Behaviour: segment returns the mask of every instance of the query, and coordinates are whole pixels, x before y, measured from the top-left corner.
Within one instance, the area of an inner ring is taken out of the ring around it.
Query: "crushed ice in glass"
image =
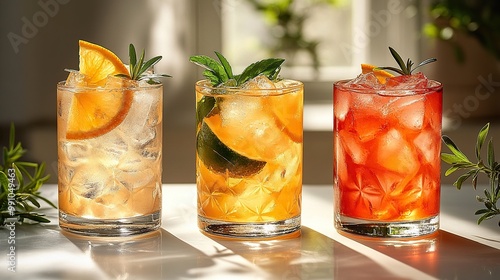
[[[345,85],[347,87],[363,89],[386,90],[401,90],[396,93],[398,95],[403,95],[416,94],[413,90],[418,89],[423,89],[429,86],[429,81],[427,77],[421,72],[410,75],[395,76],[387,79],[385,84],[381,83],[373,71],[368,73],[359,75],[355,78],[347,82]],[[387,92],[383,94],[392,94]]]

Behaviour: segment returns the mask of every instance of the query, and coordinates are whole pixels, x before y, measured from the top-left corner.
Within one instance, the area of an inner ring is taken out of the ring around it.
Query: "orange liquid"
[[[442,99],[442,88],[424,93],[398,97],[356,92],[342,87],[334,87],[334,178],[336,213],[348,217],[366,220],[389,221],[405,221],[418,220],[438,215],[440,196],[440,162]]]
[[[161,175],[162,113],[161,109],[162,99],[162,88],[144,89],[138,89],[134,92],[131,108],[124,120],[115,128],[103,135],[92,138],[79,140],[67,139],[67,120],[72,98],[76,93],[69,90],[58,90],[58,176],[59,210],[69,215],[90,219],[119,219],[152,214],[161,211]],[[106,90],[102,88],[100,94],[107,94]]]
[[[260,222],[279,221],[301,216],[302,168],[302,99],[303,91],[302,89],[280,95],[271,92],[266,96],[259,96],[250,94],[244,95],[229,93],[225,95],[217,96],[218,111],[207,116],[201,121],[208,125],[220,141],[239,154],[252,159],[265,162],[264,167],[259,172],[245,176],[234,176],[227,172],[222,172],[216,168],[210,168],[200,157],[198,152],[196,158],[196,177],[198,196],[198,214],[203,217],[215,220],[235,222]],[[197,86],[197,102],[203,97],[202,88]],[[200,133],[201,123],[197,128],[197,133]]]

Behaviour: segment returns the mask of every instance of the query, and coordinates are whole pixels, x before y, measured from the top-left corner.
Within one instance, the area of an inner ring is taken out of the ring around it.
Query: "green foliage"
[[[500,1],[496,0],[477,0],[473,1],[467,0],[433,0],[430,6],[430,11],[433,21],[425,25],[424,32],[428,37],[440,39],[450,44],[454,51],[456,58],[459,62],[464,62],[466,58],[461,44],[456,39],[455,33],[461,33],[473,38],[498,60],[500,59]]]
[[[254,63],[245,68],[241,74],[237,75],[233,74],[231,66],[227,60],[222,54],[215,52],[216,56],[218,57],[219,61],[204,55],[191,56],[190,61],[205,69],[203,75],[209,80],[210,80],[213,86],[220,86],[220,85],[237,87],[240,86],[249,80],[263,74],[271,80],[275,80],[280,72],[282,63],[284,62],[284,59],[274,58],[265,59]]]
[[[52,207],[57,208],[52,202],[40,195],[39,189],[48,179],[50,175],[44,175],[45,171],[45,167],[44,163],[39,164],[35,163],[19,161],[26,152],[19,141],[16,145],[15,140],[15,130],[14,125],[11,125],[9,141],[8,147],[3,147],[3,152],[2,165],[0,165],[0,226],[5,224],[6,220],[10,218],[15,218],[18,222],[22,223],[25,219],[37,222],[46,223],[51,222],[43,216],[45,215],[33,211],[41,206],[38,200],[43,200]]]
[[[442,153],[441,158],[444,162],[452,166],[445,172],[445,177],[459,170],[465,171],[454,183],[457,189],[461,189],[463,183],[470,178],[474,189],[477,188],[478,175],[481,173],[486,175],[489,179],[489,189],[484,189],[484,196],[475,196],[479,202],[484,203],[485,208],[477,210],[474,214],[481,215],[478,220],[478,224],[485,220],[500,214],[500,210],[497,206],[497,203],[500,198],[500,164],[496,162],[493,143],[492,139],[489,140],[486,153],[486,161],[484,161],[481,154],[481,150],[486,140],[490,125],[488,122],[480,131],[477,137],[475,151],[477,162],[473,164],[467,157],[456,145],[450,138],[444,135],[442,138],[444,143],[450,150],[452,154],[446,153]]]
[[[275,41],[271,42],[268,46],[272,56],[274,56],[285,53],[287,57],[292,59],[300,51],[305,51],[311,59],[314,69],[318,69],[320,65],[320,61],[317,48],[321,41],[307,38],[304,30],[308,19],[313,14],[311,8],[322,5],[339,6],[345,4],[346,0],[310,0],[305,7],[295,4],[299,1],[291,0],[246,0],[256,11],[260,12],[270,27],[275,28],[279,26],[281,32],[270,32],[271,36],[275,37]]]

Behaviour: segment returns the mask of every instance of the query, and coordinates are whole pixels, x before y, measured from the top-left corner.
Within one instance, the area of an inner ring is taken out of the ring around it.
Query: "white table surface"
[[[51,220],[51,224],[16,225],[15,232],[16,273],[7,269],[8,238],[11,233],[8,229],[0,229],[0,279],[238,279],[455,279],[500,279],[500,229],[497,217],[477,225],[474,212],[483,206],[474,199],[482,190],[475,191],[465,185],[460,191],[451,186],[442,186],[441,219],[441,228],[435,236],[412,243],[374,241],[340,235],[333,227],[333,191],[331,186],[304,186],[301,236],[293,239],[268,241],[232,241],[211,238],[199,232],[196,222],[196,189],[194,184],[167,185],[163,189],[163,209],[162,228],[154,233],[133,238],[114,239],[82,237],[62,232],[57,224],[57,210],[43,208]],[[56,201],[57,186],[45,184],[42,188],[43,194]]]

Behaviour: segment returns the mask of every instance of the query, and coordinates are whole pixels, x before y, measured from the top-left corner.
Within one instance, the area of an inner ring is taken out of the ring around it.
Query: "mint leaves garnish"
[[[245,68],[243,72],[238,75],[234,75],[231,66],[227,60],[222,54],[215,52],[215,53],[219,60],[218,61],[208,56],[203,55],[191,56],[190,61],[206,69],[202,74],[211,82],[213,86],[218,86],[222,85],[234,87],[239,87],[247,81],[260,75],[264,75],[271,80],[277,79],[283,63],[285,59],[273,58],[266,59],[253,63]]]

